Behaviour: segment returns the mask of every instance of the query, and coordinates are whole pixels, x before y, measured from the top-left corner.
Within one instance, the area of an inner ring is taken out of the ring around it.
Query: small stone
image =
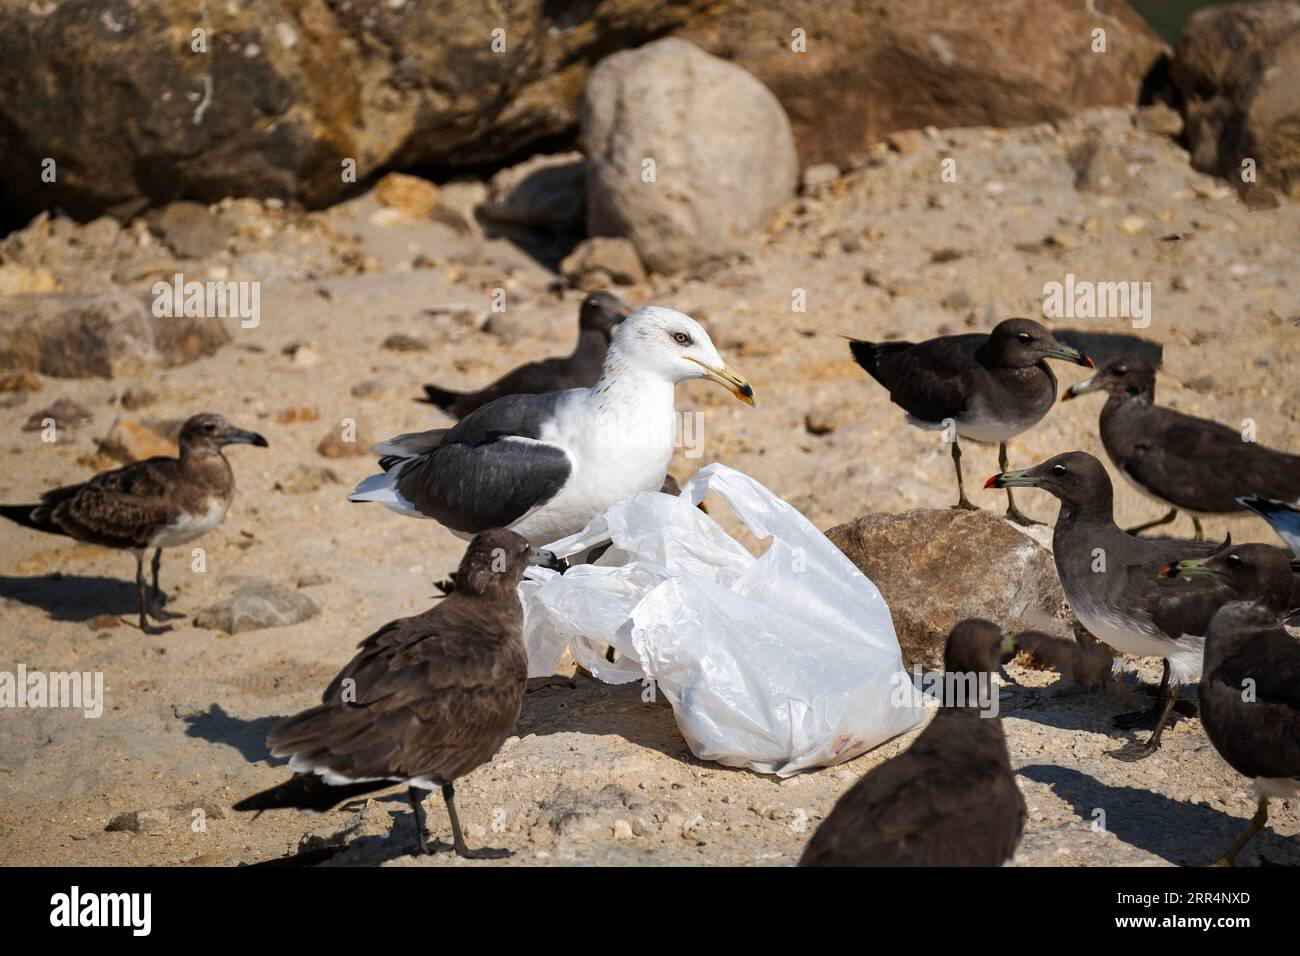
[[[113,424],[105,437],[97,440],[96,444],[101,453],[125,464],[156,456],[175,457],[178,453],[178,446],[138,420],[127,418],[118,418]]]
[[[121,396],[120,403],[125,410],[133,411],[154,404],[159,397],[155,392],[143,387],[131,386]]]
[[[32,414],[22,428],[23,431],[38,431],[47,427],[47,421],[52,420],[56,429],[70,429],[90,424],[93,418],[92,413],[74,401],[65,398],[58,400],[46,408]]]
[[[280,425],[315,421],[319,419],[319,411],[313,406],[304,405],[285,408],[276,413],[275,422]]]
[[[383,348],[391,351],[402,352],[422,352],[428,350],[428,345],[422,338],[399,332],[388,336],[382,343]]]
[[[152,809],[150,810],[129,811],[116,815],[106,827],[106,832],[128,832],[154,836],[159,835],[165,830],[168,819],[168,813],[162,809]]]
[[[332,577],[321,572],[310,572],[299,576],[296,582],[296,587],[300,589],[325,585],[333,581]]]
[[[193,623],[195,627],[220,631],[231,634],[272,627],[285,626],[310,619],[319,612],[314,602],[298,592],[270,582],[253,579],[243,584],[230,598],[203,609],[194,616]]]
[[[805,415],[804,425],[807,432],[815,436],[822,436],[831,433],[836,429],[837,423],[822,414],[814,412],[810,412]]]
[[[185,258],[200,258],[212,255],[223,250],[237,229],[235,224],[212,213],[206,205],[198,202],[182,200],[170,204],[150,216],[150,225],[154,233],[164,240],[178,256]]]
[[[351,430],[348,435],[352,440],[346,440],[344,433],[345,427],[333,429],[323,437],[316,447],[317,452],[323,457],[334,459],[363,456],[367,454],[370,446],[375,443],[367,438],[362,437],[359,431]]]
[[[287,476],[278,480],[273,487],[278,491],[289,495],[309,494],[328,484],[340,484],[339,475],[328,467],[316,465],[299,464],[296,469]]]
[[[108,614],[94,616],[85,622],[87,627],[94,631],[98,631],[112,629],[121,626],[123,622],[118,616]]]
[[[925,138],[919,130],[898,130],[887,135],[885,141],[890,148],[901,155],[905,156],[912,155],[921,151],[925,148]]]
[[[355,385],[351,389],[351,396],[358,398],[377,397],[382,394],[388,389],[382,379],[373,378],[361,382]]]
[[[821,163],[809,166],[803,170],[801,178],[801,185],[804,192],[810,192],[825,184],[835,181],[840,175],[839,167],[831,163]]]
[[[598,236],[584,240],[560,263],[561,274],[573,285],[585,291],[595,291],[605,284],[633,285],[645,281],[646,273],[636,247],[630,239],[619,237]]]
[[[972,301],[968,292],[962,288],[951,292],[944,296],[941,301],[941,305],[946,308],[954,310],[963,310],[970,307]]]
[[[1120,231],[1127,235],[1136,235],[1142,232],[1147,228],[1148,220],[1141,216],[1132,215],[1126,217],[1120,221],[1119,226]]]
[[[615,820],[613,826],[613,835],[616,840],[632,839],[634,835],[634,830],[632,825],[629,821],[620,818]]]
[[[385,175],[374,187],[374,197],[382,205],[396,210],[413,219],[427,218],[437,206],[439,195],[438,188],[434,183],[416,176],[396,172]]]
[[[316,366],[320,360],[320,354],[313,343],[293,343],[282,348],[282,353],[288,356],[295,366],[306,368]]]

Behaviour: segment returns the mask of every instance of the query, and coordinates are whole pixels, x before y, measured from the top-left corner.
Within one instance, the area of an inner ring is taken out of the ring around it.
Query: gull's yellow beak
[[[690,356],[683,356],[686,360],[691,361],[703,368],[709,379],[716,382],[726,388],[741,401],[756,408],[756,402],[753,389],[749,382],[740,374],[724,364],[720,369],[709,365]]]

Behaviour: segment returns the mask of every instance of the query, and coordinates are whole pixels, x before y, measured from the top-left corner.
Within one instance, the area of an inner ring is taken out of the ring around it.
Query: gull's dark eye
[[[1023,344],[1027,344],[1032,341],[1032,336],[1026,332],[1022,332],[1017,334],[1017,340]]]
[[[203,430],[208,433],[213,433],[216,429],[215,423],[211,422],[208,422],[203,425]]]
[[[1242,566],[1242,561],[1238,554],[1229,554],[1226,560],[1227,565],[1231,568],[1236,568]]]
[[[1128,367],[1125,365],[1118,365],[1115,370],[1117,374],[1123,375],[1128,372]]]
[[[682,331],[678,331],[671,334],[675,342],[683,346],[690,346],[693,342],[692,337],[686,332]]]
[[[1055,464],[1052,469],[1054,474],[1062,475],[1068,472],[1064,465],[1060,464]]]

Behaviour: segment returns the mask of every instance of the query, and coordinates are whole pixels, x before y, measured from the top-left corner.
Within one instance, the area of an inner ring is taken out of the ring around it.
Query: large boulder
[[[998,516],[981,511],[917,509],[899,514],[872,514],[828,530],[826,534],[879,589],[890,607],[905,666],[918,663],[924,668],[941,668],[945,641],[952,627],[963,618],[980,617],[994,621],[1013,633],[1030,628],[1063,637],[1073,637],[1075,623],[1050,554],[1042,545]]]
[[[601,61],[588,82],[582,116],[582,140],[587,156],[587,227],[591,235],[626,236],[634,242],[647,268],[667,273],[738,252],[793,194],[800,169],[789,122],[778,100],[754,77],[741,68],[710,55],[685,40],[667,38],[635,50],[617,53]]]
[[[1178,35],[1171,74],[1184,99],[1187,138],[1196,168],[1243,184],[1243,161],[1254,160],[1255,183],[1300,200],[1300,2],[1296,0],[1270,0],[1264,2],[1208,7],[1193,14]]]
[[[293,198],[311,207],[327,204],[354,187],[345,177],[344,160],[355,160],[357,182],[388,169],[425,164],[463,166],[510,161],[537,144],[573,136],[588,73],[603,56],[674,33],[742,66],[774,91],[791,117],[804,164],[843,161],[892,130],[925,126],[1012,125],[1051,119],[1087,105],[1134,103],[1144,74],[1165,47],[1121,0],[989,0],[957,5],[948,0],[879,0],[870,4],[826,3],[822,0],[598,0],[569,4],[530,0],[485,9],[478,0],[388,0],[382,3],[339,3],[328,0],[253,0],[197,6],[188,0],[63,0],[57,3],[0,3],[0,199],[25,215],[59,206],[82,218],[113,210],[120,216],[181,197],[212,202],[228,195]],[[1107,52],[1091,53],[1091,30],[1107,30]],[[795,28],[806,31],[806,53],[791,50]],[[41,178],[46,159],[55,161],[54,182]]]
[[[93,295],[77,294],[24,295],[0,298],[0,369],[24,369],[55,377],[74,378],[138,376],[160,368],[184,364],[213,354],[232,338],[219,318],[157,317],[144,297],[120,290]]]
[[[716,17],[696,17],[679,33],[710,52],[736,62],[761,80],[779,98],[792,123],[803,166],[827,162],[841,164],[893,131],[926,127],[1015,126],[1059,119],[1091,105],[1136,105],[1145,77],[1169,50],[1147,23],[1125,0],[978,0],[876,0],[870,3],[828,3],[823,0],[757,0],[728,7]],[[1105,52],[1093,52],[1095,30],[1104,30]]]

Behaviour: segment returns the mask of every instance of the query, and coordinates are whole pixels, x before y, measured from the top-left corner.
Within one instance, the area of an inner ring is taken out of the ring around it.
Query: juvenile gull
[[[493,848],[470,849],[465,843],[454,804],[454,781],[490,759],[515,727],[525,693],[528,662],[522,636],[523,613],[516,589],[533,553],[526,540],[511,531],[495,529],[480,533],[471,541],[457,572],[457,589],[427,612],[389,622],[361,643],[359,652],[328,685],[320,704],[284,720],[266,738],[274,756],[289,757],[293,778],[234,804],[241,811],[293,808],[321,812],[357,795],[405,784],[414,813],[419,851],[429,853],[422,802],[427,791],[440,788],[448,811],[455,853],[466,858],[500,858],[510,852]]]
[[[1242,430],[1155,405],[1154,398],[1156,370],[1149,362],[1131,354],[1108,362],[1092,379],[1069,387],[1063,394],[1062,401],[1099,390],[1109,395],[1100,415],[1100,434],[1108,455],[1122,475],[1147,496],[1172,506],[1165,516],[1128,530],[1130,534],[1172,522],[1181,508],[1193,519],[1196,540],[1204,540],[1199,516],[1240,511],[1239,496],[1256,495],[1300,504],[1300,458],[1244,439]]]
[[[1294,799],[1300,796],[1300,644],[1279,624],[1270,608],[1246,602],[1235,602],[1224,606],[1214,617],[1208,629],[1205,651],[1205,676],[1199,692],[1203,725],[1214,748],[1238,772],[1253,779],[1258,799],[1257,810],[1244,833],[1215,865],[1231,866],[1240,850],[1266,825],[1269,798]]]
[[[754,405],[753,390],[744,378],[726,366],[704,329],[690,317],[671,309],[651,306],[638,311],[621,323],[610,345],[599,380],[591,387],[535,395],[507,396],[488,403],[451,428],[398,436],[376,446],[384,473],[362,480],[349,500],[376,501],[403,515],[432,518],[464,538],[488,527],[509,527],[539,546],[580,530],[601,510],[629,495],[660,489],[676,442],[675,383],[704,377],[725,386],[742,401]]]
[[[950,419],[955,427],[951,450],[959,491],[958,508],[978,510],[965,496],[957,435],[978,442],[998,442],[1000,468],[1007,468],[1007,441],[1036,425],[1056,402],[1056,378],[1045,359],[1056,358],[1092,368],[1092,360],[1074,349],[1061,345],[1045,327],[1029,319],[1015,318],[1002,321],[990,332],[937,337],[920,343],[850,341],[851,352],[858,364],[889,390],[891,400],[906,411],[912,424],[938,430]],[[1037,524],[1019,511],[1008,489],[1008,518],[1021,524]]]
[[[1238,503],[1260,515],[1268,523],[1291,550],[1293,555],[1300,557],[1300,510],[1285,502],[1256,496],[1244,496],[1238,499]]]
[[[221,449],[227,445],[245,443],[266,448],[267,440],[257,433],[236,428],[220,415],[202,412],[185,421],[179,437],[179,458],[154,457],[98,474],[84,483],[57,488],[42,494],[39,504],[0,506],[0,515],[28,528],[71,537],[84,542],[132,552],[135,556],[140,628],[147,633],[161,633],[166,629],[149,626],[147,615],[159,621],[177,617],[162,610],[165,597],[159,586],[161,549],[189,543],[222,523],[235,492],[233,472]],[[143,560],[147,549],[154,548],[152,563],[152,602],[147,597]]]
[[[1178,695],[1178,688],[1200,678],[1205,631],[1215,611],[1229,601],[1250,597],[1273,602],[1279,615],[1285,613],[1291,592],[1259,594],[1251,579],[1198,576],[1170,580],[1160,577],[1165,568],[1181,559],[1207,557],[1224,546],[1138,538],[1125,533],[1113,520],[1113,487],[1102,463],[1092,456],[1078,451],[1058,455],[1030,469],[1000,473],[987,480],[986,487],[1038,487],[1057,497],[1061,504],[1053,535],[1053,556],[1063,588],[1079,621],[1094,636],[1118,651],[1137,656],[1160,656],[1164,661],[1161,688],[1150,717],[1155,723],[1147,744],[1114,751],[1113,755],[1130,761],[1155,752]],[[1289,569],[1289,562],[1281,550],[1264,545],[1244,545],[1238,550],[1255,549],[1273,554],[1259,559]],[[1136,726],[1144,715],[1124,715],[1115,722],[1122,727]]]
[[[907,750],[869,772],[841,797],[806,845],[799,866],[1000,866],[1012,857],[1023,832],[1027,809],[1014,778],[1000,717],[984,715],[979,702],[968,697],[958,700],[946,698],[931,722]],[[990,676],[1014,653],[1014,645],[994,623],[970,618],[957,624],[948,638],[944,659],[946,675],[974,676],[995,694],[999,693]]]
[[[537,394],[593,385],[599,378],[609,342],[617,325],[627,317],[623,303],[612,293],[601,291],[588,295],[582,303],[579,312],[579,336],[574,350],[570,355],[527,363],[515,369],[482,390],[468,393],[461,393],[444,389],[436,385],[425,385],[426,401],[439,407],[458,420],[487,403],[506,395]]]

